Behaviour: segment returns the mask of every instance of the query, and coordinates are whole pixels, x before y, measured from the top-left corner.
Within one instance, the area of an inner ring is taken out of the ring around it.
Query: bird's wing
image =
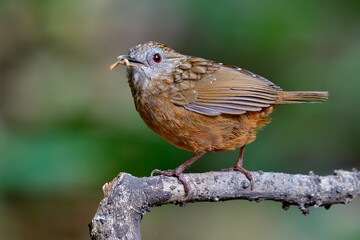
[[[194,59],[195,65],[190,61],[192,67],[186,70],[185,77],[192,74],[194,79],[188,79],[184,81],[184,77],[180,80],[187,84],[186,90],[179,90],[169,96],[174,104],[183,106],[187,109],[202,114],[212,116],[223,114],[232,114],[236,115],[243,114],[249,111],[258,111],[275,103],[281,88],[277,86],[268,80],[260,76],[234,66],[228,66],[204,61],[204,59]]]

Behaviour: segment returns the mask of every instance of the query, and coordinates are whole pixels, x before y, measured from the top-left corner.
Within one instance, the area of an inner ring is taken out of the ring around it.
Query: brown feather
[[[322,91],[323,92],[317,91],[296,91],[292,92],[283,92],[279,93],[279,96],[276,102],[279,104],[298,103],[318,103],[327,99],[328,97],[328,92]]]
[[[200,79],[195,81],[194,87],[184,91],[180,91],[170,97],[173,102],[178,105],[182,105],[187,109],[199,113],[212,116],[222,114],[229,114],[238,115],[243,114],[249,111],[261,111],[263,107],[268,107],[276,102],[278,92],[280,88],[264,78],[241,69],[230,66],[217,65],[217,70],[210,73],[205,72],[206,67],[202,66],[201,68],[197,66],[190,69],[196,69],[195,73],[202,74]],[[215,64],[211,62],[211,68]]]

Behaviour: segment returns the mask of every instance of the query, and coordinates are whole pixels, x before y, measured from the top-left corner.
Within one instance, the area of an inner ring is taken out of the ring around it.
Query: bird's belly
[[[157,104],[147,104],[137,108],[141,116],[149,128],[169,142],[179,148],[193,152],[198,153],[206,151],[211,152],[232,150],[245,145],[255,140],[256,131],[269,122],[267,116],[273,111],[274,107],[266,108],[258,112],[250,112],[240,115],[230,115],[208,116],[196,113],[179,106],[174,105],[171,101],[157,101]]]

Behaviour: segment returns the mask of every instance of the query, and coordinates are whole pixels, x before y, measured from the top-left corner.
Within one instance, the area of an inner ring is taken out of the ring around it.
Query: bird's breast
[[[207,116],[190,111],[181,106],[174,105],[165,94],[160,94],[155,97],[148,95],[142,97],[135,101],[136,107],[140,115],[149,128],[169,142],[179,148],[197,153],[207,151],[222,151],[233,150],[246,144],[254,140],[256,132],[262,126],[267,123],[267,116],[272,112],[273,108],[268,108],[260,112],[251,112],[240,115],[229,115]]]

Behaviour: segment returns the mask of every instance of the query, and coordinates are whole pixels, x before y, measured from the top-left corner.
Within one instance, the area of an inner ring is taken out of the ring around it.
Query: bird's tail
[[[282,92],[278,94],[278,97],[276,101],[277,104],[283,104],[302,103],[319,103],[327,99],[328,97],[328,92],[324,91],[292,91],[290,92]]]

